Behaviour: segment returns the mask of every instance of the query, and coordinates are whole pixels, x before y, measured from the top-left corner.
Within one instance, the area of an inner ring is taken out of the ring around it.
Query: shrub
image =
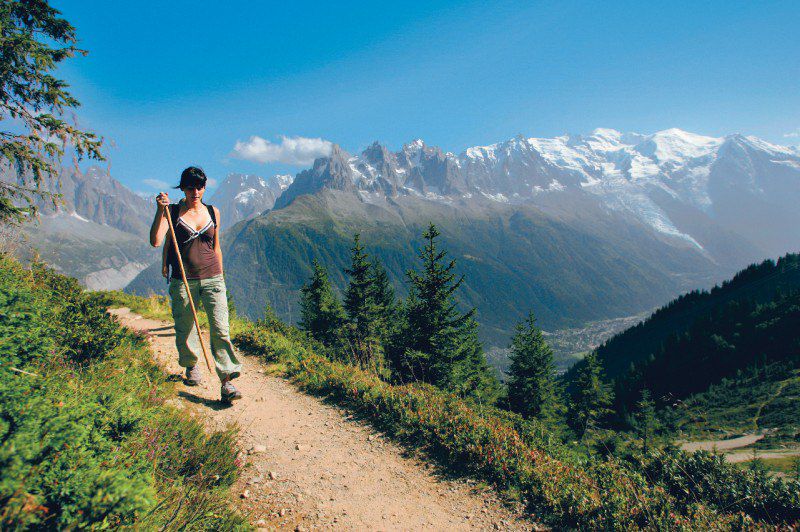
[[[788,523],[800,521],[800,482],[771,477],[765,471],[743,470],[725,461],[724,456],[701,451],[689,454],[674,448],[667,448],[662,450],[654,450],[636,459],[635,466],[643,471],[649,479],[665,487],[672,496],[687,503],[699,500],[723,511],[743,511],[757,520]]]

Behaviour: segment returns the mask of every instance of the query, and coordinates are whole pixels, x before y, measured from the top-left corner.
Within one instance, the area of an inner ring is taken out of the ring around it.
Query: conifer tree
[[[360,236],[357,232],[354,236],[354,243],[351,249],[351,266],[344,271],[350,278],[345,297],[344,306],[347,316],[347,325],[346,334],[343,338],[346,342],[353,358],[363,369],[372,369],[378,371],[382,363],[382,353],[379,336],[379,324],[380,310],[375,298],[375,286],[372,274],[372,267],[360,241]]]
[[[508,398],[510,408],[526,417],[532,417],[541,419],[551,417],[557,410],[558,400],[552,351],[545,341],[542,331],[535,324],[535,317],[531,311],[526,320],[516,325],[516,332],[511,341],[511,363],[509,371]]]
[[[368,258],[360,241],[360,235],[356,232],[351,250],[351,266],[344,271],[350,278],[344,300],[344,308],[347,314],[348,321],[354,325],[359,338],[364,339],[372,335],[374,325],[378,312],[374,296],[374,280],[371,275],[371,266],[367,259]]]
[[[640,399],[636,404],[636,411],[634,415],[634,427],[643,444],[643,452],[647,452],[655,431],[657,427],[658,421],[656,414],[655,403],[651,397],[650,391],[646,388],[642,390]]]
[[[586,431],[594,425],[598,419],[611,412],[612,393],[609,386],[602,380],[602,367],[595,351],[591,351],[584,359],[575,379],[575,388],[570,407],[569,423],[580,439],[582,439]]]
[[[68,84],[56,76],[59,63],[78,54],[85,55],[85,51],[78,48],[75,28],[44,0],[0,2],[0,23],[2,47],[0,54],[0,120],[7,120],[7,125],[0,133],[0,162],[16,173],[16,179],[0,180],[0,222],[18,223],[36,213],[36,201],[42,198],[56,201],[56,197],[43,186],[55,176],[61,157],[70,149],[78,159],[85,157],[102,160],[101,147],[102,139],[73,125],[69,114],[81,104],[68,90]]]
[[[327,345],[332,345],[344,320],[344,312],[341,304],[331,286],[326,269],[314,259],[313,264],[314,271],[308,283],[301,288],[301,317],[300,327],[311,334],[313,338]]]
[[[475,309],[462,313],[457,310],[454,294],[463,281],[463,277],[456,278],[454,260],[445,261],[446,252],[438,249],[436,238],[441,234],[431,223],[423,235],[426,241],[419,255],[422,265],[420,273],[410,269],[407,273],[411,286],[409,296],[404,305],[403,331],[398,335],[401,341],[393,346],[395,367],[402,379],[422,380],[459,393],[491,402],[495,401],[498,386],[487,365],[477,335],[477,325],[473,317]]]
[[[395,327],[395,320],[397,313],[397,306],[395,298],[395,291],[389,280],[386,270],[379,260],[375,259],[372,263],[372,271],[371,273],[374,292],[373,296],[377,312],[377,330],[382,343],[386,343],[390,333],[390,328]]]

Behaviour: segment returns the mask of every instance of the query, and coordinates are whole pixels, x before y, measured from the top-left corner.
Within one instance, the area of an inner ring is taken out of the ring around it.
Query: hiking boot
[[[199,385],[202,381],[202,374],[197,366],[186,367],[185,374],[184,383],[188,386],[195,386]]]
[[[221,398],[223,402],[232,402],[230,401],[241,399],[242,397],[241,393],[240,393],[229,380],[222,385],[221,390]]]

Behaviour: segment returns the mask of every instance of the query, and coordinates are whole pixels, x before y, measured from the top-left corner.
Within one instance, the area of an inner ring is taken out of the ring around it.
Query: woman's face
[[[201,201],[206,187],[198,188],[190,187],[186,187],[181,189],[185,196],[187,203],[193,203]]]

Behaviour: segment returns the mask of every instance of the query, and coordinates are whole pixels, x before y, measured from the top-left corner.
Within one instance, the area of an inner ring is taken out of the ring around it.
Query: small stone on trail
[[[241,495],[240,495],[242,499],[248,499],[250,495],[250,491],[248,490],[244,490]]]
[[[307,529],[301,525],[297,525],[295,529],[295,532],[307,532]]]
[[[372,435],[372,434],[368,436],[368,441],[370,441],[370,442],[375,440],[375,435]]]
[[[267,449],[266,450],[266,446],[262,445],[254,445],[248,452],[248,454],[254,454],[265,453]]]
[[[266,525],[266,521],[264,519],[260,519],[256,522],[256,526],[261,526]]]
[[[248,484],[252,485],[253,484],[258,484],[262,482],[263,481],[262,477],[259,476],[251,478],[248,482]]]
[[[285,516],[286,512],[286,509],[282,508],[279,512],[279,514],[281,517]]]
[[[273,471],[270,471],[268,474],[269,479],[272,480],[276,480],[277,478],[277,473]]]

